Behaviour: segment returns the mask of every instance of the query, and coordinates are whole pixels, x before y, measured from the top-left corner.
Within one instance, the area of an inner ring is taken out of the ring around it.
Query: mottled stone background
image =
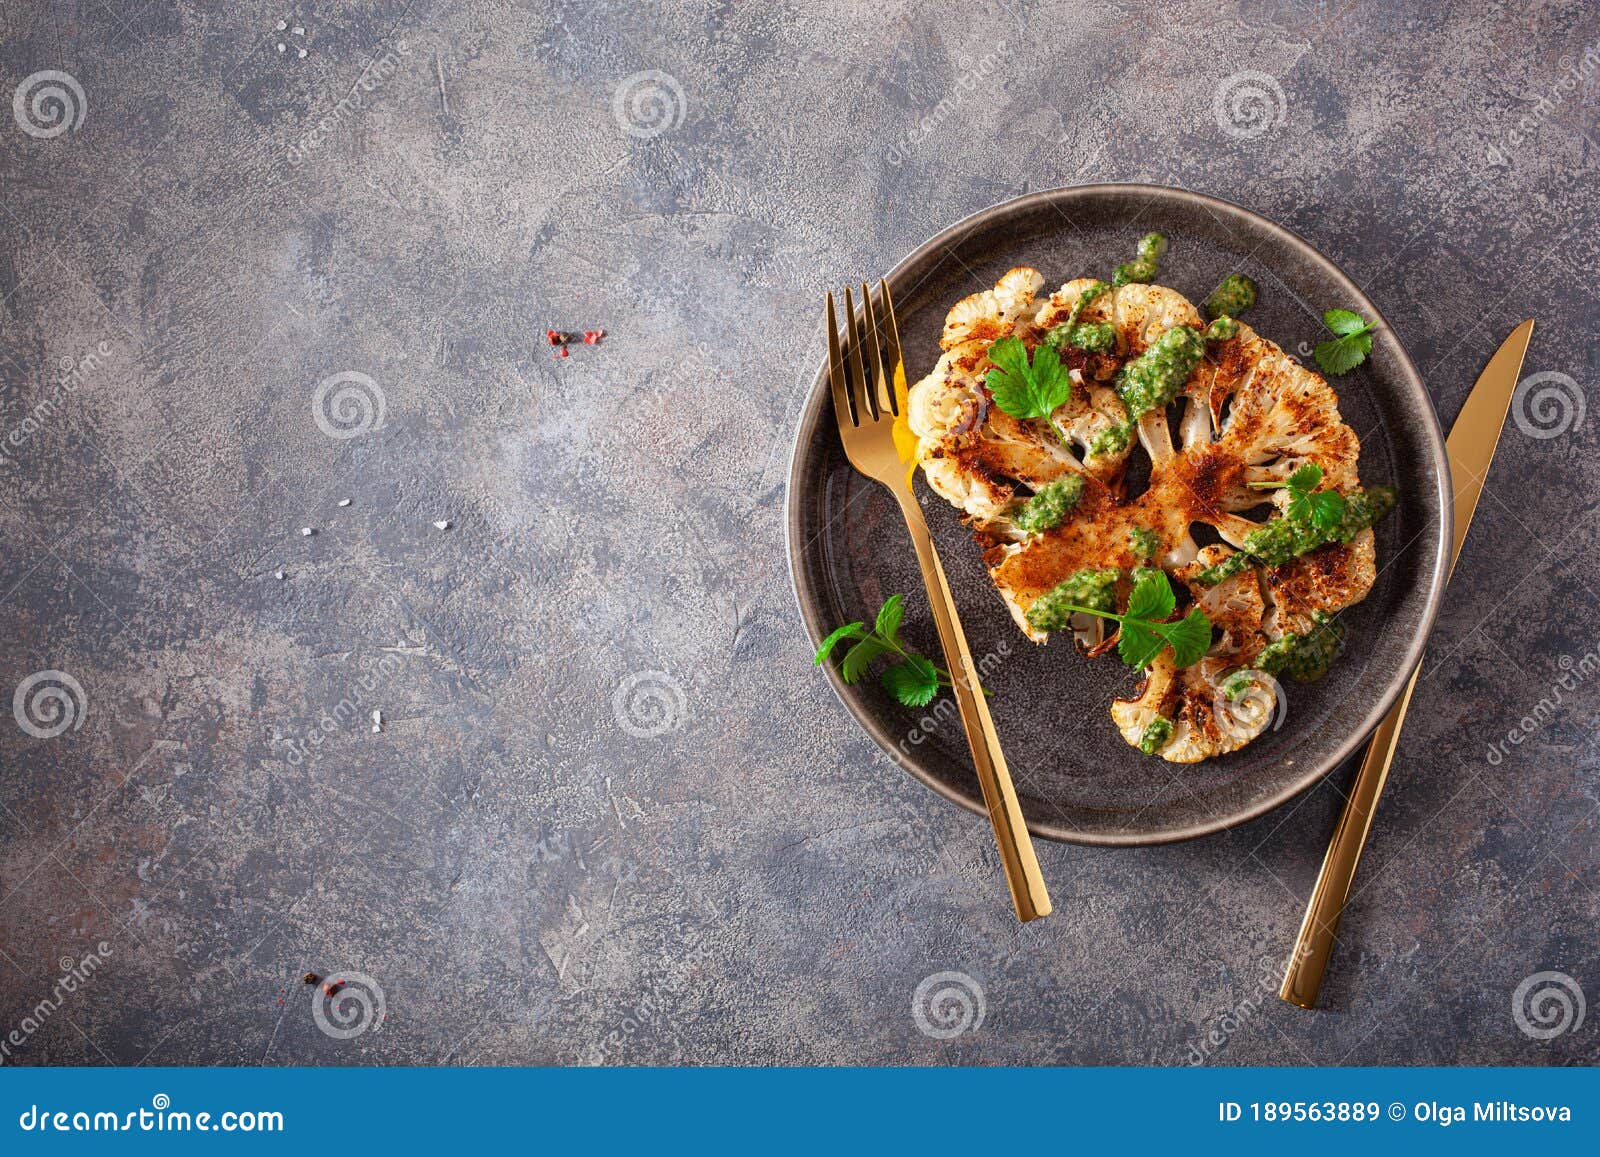
[[[1592,1063],[1600,1016],[1547,1042],[1519,1031],[1513,990],[1540,970],[1599,996],[1596,341],[1600,18],[1584,0],[1522,6],[1416,3],[365,4],[6,0],[0,93],[0,699],[40,671],[71,697],[71,723],[55,737],[40,738],[0,711],[0,1054],[5,1063]],[[1276,966],[1296,928],[1340,801],[1341,776],[1259,822],[1189,844],[1132,852],[1043,845],[1057,913],[1019,928],[983,825],[879,759],[808,663],[781,532],[788,440],[820,348],[822,288],[878,274],[934,231],[998,199],[1071,182],[1128,180],[1182,185],[1238,201],[1300,231],[1360,281],[1400,331],[1447,423],[1500,337],[1537,316],[1527,372],[1546,377],[1521,399],[1441,620],[1326,989],[1327,1008],[1309,1014],[1275,1000]],[[345,1040],[320,1030],[306,971],[363,973],[383,996],[384,1020]],[[939,972],[964,972],[984,994],[984,1019],[950,1040],[920,1031],[913,992]],[[545,330],[606,328],[563,360]],[[21,718],[48,736],[68,717],[36,702]],[[1528,716],[1530,734],[1491,760],[1490,745]]]

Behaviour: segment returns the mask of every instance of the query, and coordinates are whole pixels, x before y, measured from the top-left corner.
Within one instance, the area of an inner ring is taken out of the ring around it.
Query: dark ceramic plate
[[[1045,293],[1074,277],[1105,274],[1132,256],[1138,236],[1157,229],[1171,240],[1157,280],[1200,302],[1229,272],[1246,271],[1261,285],[1261,300],[1247,317],[1256,330],[1307,361],[1325,308],[1344,307],[1380,322],[1372,354],[1361,368],[1334,381],[1344,419],[1362,439],[1362,482],[1396,484],[1401,499],[1377,532],[1379,578],[1365,601],[1341,615],[1347,630],[1344,656],[1320,683],[1284,685],[1289,703],[1277,727],[1241,751],[1196,765],[1177,765],[1143,755],[1123,742],[1108,715],[1111,698],[1131,693],[1137,677],[1110,655],[1091,663],[1060,642],[1037,648],[1020,634],[986,576],[977,550],[952,507],[918,481],[918,492],[957,599],[969,642],[995,695],[992,710],[1031,830],[1044,838],[1108,845],[1160,843],[1214,832],[1262,814],[1309,787],[1357,747],[1393,703],[1422,652],[1446,579],[1451,490],[1440,427],[1417,371],[1373,304],[1337,267],[1298,236],[1236,205],[1185,191],[1142,185],[1099,185],[1036,193],[982,211],[925,243],[890,273],[909,381],[915,382],[934,366],[944,317],[954,301],[987,287],[1011,266],[1032,265],[1045,275]],[[908,595],[906,637],[930,656],[940,654],[911,545],[890,495],[849,468],[838,441],[824,366],[820,366],[798,430],[790,472],[787,517],[788,552],[799,606],[814,641],[845,621],[867,619],[893,591]],[[946,798],[985,815],[961,724],[948,701],[915,712],[895,704],[872,678],[848,687],[829,669],[836,695],[891,758]]]

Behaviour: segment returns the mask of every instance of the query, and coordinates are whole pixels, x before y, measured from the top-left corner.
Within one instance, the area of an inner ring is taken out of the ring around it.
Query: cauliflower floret
[[[1114,702],[1111,715],[1128,742],[1156,749],[1169,762],[1192,762],[1244,746],[1273,720],[1257,692],[1220,697],[1219,686],[1286,635],[1307,635],[1320,620],[1364,598],[1376,575],[1371,529],[1271,568],[1252,568],[1210,587],[1195,578],[1202,569],[1226,558],[1262,525],[1251,513],[1267,502],[1284,511],[1291,494],[1251,483],[1284,482],[1303,464],[1322,468],[1322,486],[1349,494],[1359,487],[1357,435],[1340,419],[1336,394],[1323,379],[1240,322],[1232,335],[1213,336],[1173,403],[1180,408],[1176,431],[1169,425],[1166,388],[1131,399],[1136,423],[1116,388],[1130,380],[1118,370],[1177,326],[1195,331],[1161,344],[1197,352],[1203,322],[1195,305],[1168,287],[1136,283],[1084,294],[1099,283],[1087,278],[1071,281],[1036,305],[1043,279],[1035,269],[1017,267],[991,289],[957,302],[945,321],[940,362],[909,391],[909,426],[916,439],[915,458],[931,488],[959,507],[978,532],[992,580],[1021,629],[1038,643],[1049,637],[1026,619],[1029,606],[1069,576],[1094,568],[1130,569],[1151,560],[1133,542],[1155,542],[1155,562],[1186,581],[1220,635],[1206,657],[1186,670],[1172,670],[1169,651],[1157,658],[1133,698]],[[1046,418],[1019,419],[995,407],[985,385],[990,345],[1014,335],[1032,352],[1048,340],[1057,349],[1073,385],[1067,401]],[[1056,525],[1019,527],[1014,519],[1030,493],[1071,474],[1084,479],[1081,501]],[[1078,614],[1069,621],[1076,642],[1091,655],[1105,650],[1106,621]],[[1076,322],[1110,326],[1087,350],[1053,331],[1076,309]],[[1151,461],[1144,492],[1129,499],[1126,475],[1135,435]],[[1190,531],[1195,524],[1209,524],[1225,544],[1199,549]]]

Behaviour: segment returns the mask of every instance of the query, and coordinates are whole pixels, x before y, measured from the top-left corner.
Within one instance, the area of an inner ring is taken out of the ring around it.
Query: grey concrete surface
[[[1591,4],[869,4],[146,3],[5,1],[0,120],[0,693],[29,685],[0,731],[0,1057],[5,1064],[830,1063],[1593,1063],[1600,1015],[1545,1041],[1521,1031],[1511,1001],[1524,978],[1550,970],[1600,995],[1596,621],[1596,382],[1597,116],[1600,22]],[[987,831],[880,760],[810,667],[783,559],[782,502],[791,426],[820,347],[822,287],[880,273],[929,234],[985,204],[1032,189],[1110,179],[1183,185],[1238,201],[1302,232],[1360,280],[1400,331],[1448,423],[1498,339],[1527,315],[1540,319],[1527,373],[1550,373],[1521,398],[1435,639],[1321,1010],[1298,1012],[1270,996],[1339,803],[1339,777],[1261,821],[1189,844],[1135,852],[1041,846],[1058,914],[1023,929],[1012,920]],[[939,972],[965,973],[971,1023],[946,1039],[919,1029],[913,993]],[[314,1013],[304,972],[361,974]],[[560,359],[544,339],[548,327],[608,332]]]

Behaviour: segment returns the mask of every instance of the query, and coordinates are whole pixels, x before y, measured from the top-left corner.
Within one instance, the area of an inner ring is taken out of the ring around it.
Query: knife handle
[[[1376,728],[1354,781],[1307,908],[1279,993],[1282,1000],[1306,1009],[1314,1008],[1336,940],[1339,923],[1389,770],[1407,709],[1421,669],[1420,664],[1409,680],[1401,697]]]

